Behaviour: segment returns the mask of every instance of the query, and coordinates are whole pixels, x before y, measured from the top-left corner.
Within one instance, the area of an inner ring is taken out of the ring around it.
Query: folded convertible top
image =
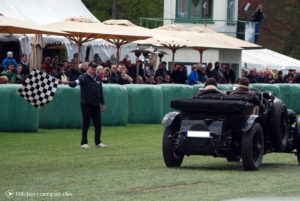
[[[251,112],[253,108],[253,103],[243,100],[237,100],[235,97],[234,100],[220,99],[221,100],[209,99],[195,99],[182,98],[178,99],[175,99],[171,101],[171,107],[178,110],[196,112],[200,112],[221,113],[235,113],[244,111],[248,111]]]

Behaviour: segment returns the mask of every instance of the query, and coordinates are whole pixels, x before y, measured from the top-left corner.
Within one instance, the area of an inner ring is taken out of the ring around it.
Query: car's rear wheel
[[[289,133],[288,118],[288,114],[287,109],[284,103],[280,102],[275,102],[273,105],[273,120],[271,126],[271,137],[275,151],[280,152],[284,151],[287,145],[288,137]]]
[[[174,136],[174,134],[176,131],[177,130],[171,127],[173,126],[168,126],[170,127],[166,127],[164,133],[163,137],[163,141],[162,148],[164,161],[167,167],[180,167],[180,166],[182,163],[184,156],[179,154],[177,154],[175,153],[172,145],[172,141],[169,136]]]
[[[257,170],[259,169],[262,162],[263,155],[264,151],[264,141],[263,132],[261,127],[259,123],[254,123],[254,124],[249,132],[243,134],[241,142],[241,153],[243,165],[245,170],[249,170],[252,171]]]

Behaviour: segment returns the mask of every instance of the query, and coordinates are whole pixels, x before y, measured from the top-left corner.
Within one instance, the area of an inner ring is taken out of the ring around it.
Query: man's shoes
[[[98,143],[100,144],[96,145],[96,147],[100,148],[104,148],[108,147],[104,144],[102,143]]]
[[[83,148],[87,148],[91,147],[87,144],[84,144],[80,146]]]

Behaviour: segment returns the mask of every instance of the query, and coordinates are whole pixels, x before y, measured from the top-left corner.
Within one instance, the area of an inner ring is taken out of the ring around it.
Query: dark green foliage
[[[126,19],[136,24],[139,24],[139,17],[163,17],[163,0],[150,0],[152,1],[146,0],[117,0],[117,8],[116,15],[117,19]],[[86,6],[100,21],[104,21],[112,18],[112,13],[113,1],[101,0],[81,0]]]
[[[295,58],[300,58],[300,16],[300,1],[292,0],[285,0],[281,1],[275,0],[263,0],[263,4],[265,5],[264,14],[265,12],[265,18],[261,25],[262,31],[264,31],[266,36],[267,34],[275,39],[277,44],[279,44],[277,51]]]

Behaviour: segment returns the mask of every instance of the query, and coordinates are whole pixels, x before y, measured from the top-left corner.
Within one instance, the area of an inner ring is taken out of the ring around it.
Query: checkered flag
[[[17,93],[35,107],[39,108],[50,102],[53,98],[60,80],[57,79],[45,73],[38,70],[34,70],[29,74],[28,78],[24,81],[22,86],[18,91]]]

